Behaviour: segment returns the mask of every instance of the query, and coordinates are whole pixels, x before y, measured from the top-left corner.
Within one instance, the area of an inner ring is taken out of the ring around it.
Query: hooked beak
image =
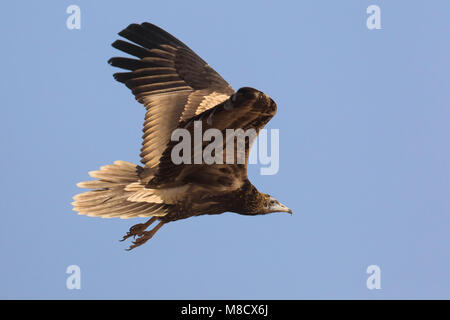
[[[290,208],[286,207],[285,206],[286,210],[284,211],[280,211],[282,212],[286,212],[292,215],[293,213],[293,212]]]
[[[286,212],[292,215],[293,213],[291,209],[284,205],[279,202],[277,202],[277,203],[271,206],[270,209],[271,212]]]

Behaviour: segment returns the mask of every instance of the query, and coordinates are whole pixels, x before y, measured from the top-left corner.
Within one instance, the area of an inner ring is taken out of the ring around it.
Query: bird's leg
[[[151,225],[157,218],[155,217],[153,217],[150,219],[145,223],[137,224],[131,227],[129,231],[123,238],[123,239],[119,241],[123,241],[132,236],[134,236],[134,237],[142,235],[147,227]]]
[[[127,248],[128,251],[133,249],[143,244],[147,241],[152,238],[155,233],[160,229],[165,222],[160,221],[152,230],[142,232],[142,233],[134,242],[133,240],[133,245],[130,246],[128,250]]]

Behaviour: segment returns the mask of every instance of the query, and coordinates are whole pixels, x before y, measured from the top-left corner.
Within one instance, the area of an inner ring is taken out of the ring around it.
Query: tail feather
[[[102,166],[99,171],[93,171],[89,172],[90,176],[99,179],[97,180],[81,182],[76,185],[82,188],[95,189],[74,196],[73,210],[78,212],[79,215],[97,216],[105,218],[119,217],[123,219],[138,217],[163,216],[167,214],[169,206],[161,203],[137,202],[126,200],[135,193],[132,187],[130,192],[126,189],[128,185],[135,183],[139,181],[139,175],[143,169],[141,166],[125,161],[115,161],[113,165]]]

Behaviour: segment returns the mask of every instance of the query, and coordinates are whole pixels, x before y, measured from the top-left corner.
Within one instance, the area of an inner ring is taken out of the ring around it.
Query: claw
[[[150,231],[145,231],[136,240],[132,242],[133,244],[126,250],[129,251],[143,244],[149,240],[150,239],[151,239],[154,234],[154,232]]]
[[[134,244],[127,249],[125,250],[129,251],[143,244],[153,237],[154,235],[164,223],[165,222],[160,222],[156,227],[149,231],[143,231],[136,240],[132,242]]]
[[[138,224],[131,227],[129,231],[120,241],[123,241],[127,239],[132,236],[134,237],[142,235],[145,230],[148,227],[146,226],[148,225],[140,223],[142,224]]]
[[[120,241],[123,241],[127,239],[132,236],[135,238],[136,236],[140,236],[144,233],[146,228],[153,223],[156,219],[157,218],[153,217],[150,219],[145,223],[143,223],[137,224],[131,227],[127,233]]]

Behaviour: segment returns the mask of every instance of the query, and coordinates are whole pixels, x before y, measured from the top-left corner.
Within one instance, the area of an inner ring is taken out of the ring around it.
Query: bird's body
[[[112,44],[115,47],[140,59],[112,58],[110,64],[130,71],[114,74],[115,79],[125,84],[146,108],[142,151],[141,156],[144,167],[129,162],[117,161],[89,174],[98,180],[79,183],[78,186],[93,190],[74,196],[74,211],[91,216],[128,218],[137,217],[153,217],[146,223],[133,226],[124,238],[139,236],[130,249],[141,245],[153,236],[164,223],[206,214],[219,214],[228,211],[246,215],[266,214],[272,212],[293,212],[269,195],[259,192],[247,178],[247,162],[252,140],[276,112],[276,103],[263,92],[245,87],[235,92],[225,80],[183,43],[163,30],[149,23],[131,25],[118,34],[137,44],[118,40]],[[176,130],[193,138],[179,151],[180,142],[173,137]],[[215,143],[211,161],[204,158],[207,150],[211,151],[211,139]],[[150,231],[144,231],[149,225],[158,220],[158,225]],[[232,128],[237,135],[227,135]],[[217,140],[220,134],[224,140]]]

